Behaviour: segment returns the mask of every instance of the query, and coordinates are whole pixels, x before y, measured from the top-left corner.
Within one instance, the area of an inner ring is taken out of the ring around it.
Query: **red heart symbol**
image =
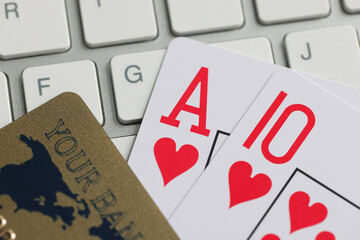
[[[323,232],[322,232],[317,235],[315,240],[335,240],[335,238],[334,234],[330,232],[325,231]]]
[[[327,214],[327,208],[321,203],[316,203],[309,207],[310,198],[308,194],[302,191],[298,191],[293,194],[290,198],[289,203],[289,209],[290,215],[291,229],[290,234],[298,230],[315,225],[321,222],[326,218]]]
[[[154,150],[154,154],[161,173],[163,178],[164,183],[164,187],[171,181],[175,178],[188,170],[196,164],[199,155],[198,151],[194,146],[190,145],[185,145],[181,147],[177,152],[176,149],[176,144],[174,140],[170,138],[161,138],[155,143]]]
[[[229,208],[234,206],[243,202],[249,201],[263,196],[267,194],[270,190],[272,185],[271,179],[267,175],[263,174],[258,174],[251,179],[252,167],[248,162],[239,161],[239,162],[234,163],[231,167],[229,171],[229,178],[230,200],[230,204]]]
[[[281,240],[277,235],[273,234],[268,234],[261,239],[262,240]]]

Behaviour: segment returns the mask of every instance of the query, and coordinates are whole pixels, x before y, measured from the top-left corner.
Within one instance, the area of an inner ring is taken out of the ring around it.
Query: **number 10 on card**
[[[313,128],[315,124],[315,116],[311,109],[304,105],[300,104],[294,104],[287,107],[282,113],[270,130],[263,140],[261,144],[261,150],[265,158],[269,161],[275,164],[282,164],[286,163],[291,160],[294,155],[307,137]],[[272,154],[269,149],[270,144],[274,138],[291,114],[295,112],[300,112],[304,114],[307,118],[307,122],[306,124],[285,155],[279,157]],[[280,106],[287,96],[288,94],[282,91],[281,91],[256,126],[244,143],[243,146],[250,150],[252,145],[258,137]]]

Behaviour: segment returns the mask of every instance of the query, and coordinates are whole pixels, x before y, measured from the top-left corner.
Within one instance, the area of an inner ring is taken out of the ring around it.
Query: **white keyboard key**
[[[167,0],[171,22],[172,31],[178,35],[196,34],[201,33],[239,28],[244,24],[244,19],[242,6],[240,0],[188,0]]]
[[[4,73],[0,72],[0,128],[1,128],[9,124],[12,120],[11,111],[10,107],[9,94],[6,77]]]
[[[117,138],[113,138],[112,140],[114,144],[125,160],[128,161],[134,142],[136,138],[136,135],[132,136],[130,136]]]
[[[294,21],[325,17],[330,13],[330,5],[329,0],[255,0],[259,19],[261,23],[266,24],[272,24],[277,23]]]
[[[271,63],[274,63],[273,55],[272,50],[271,44],[268,38],[264,37],[257,37],[259,38],[246,39],[223,42],[222,42],[211,44],[211,45],[231,51],[237,53],[251,57]]]
[[[353,26],[342,26],[340,27],[335,27],[306,31],[291,33],[286,36],[285,41],[289,65],[292,68],[318,76],[323,78],[337,81],[356,88],[360,88],[360,56],[359,43],[356,30]]]
[[[104,122],[99,91],[97,76],[95,65],[91,60],[84,60],[82,61],[72,62],[36,67],[32,67],[28,68],[23,71],[23,82],[27,112],[32,110],[58,95],[65,92],[73,92],[77,94],[82,98],[101,125]]]
[[[360,1],[358,0],[343,0],[344,7],[347,12],[350,13],[356,13],[360,12]]]
[[[158,50],[154,51],[131,54],[115,56],[111,61],[111,70],[118,116],[119,121],[125,124],[137,122],[140,122],[143,116],[149,99],[166,50]]]
[[[80,7],[83,26],[86,44],[90,47],[97,47],[132,42],[150,40],[156,38],[158,32],[153,4],[153,0],[80,0]]]
[[[6,59],[52,53],[63,52],[70,48],[70,41],[65,4],[64,0],[34,0],[30,1],[20,0],[14,1],[0,0],[0,59]]]

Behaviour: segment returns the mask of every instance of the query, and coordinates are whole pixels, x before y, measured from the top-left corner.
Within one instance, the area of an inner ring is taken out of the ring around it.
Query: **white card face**
[[[279,194],[266,212],[263,219],[259,222],[249,238],[255,240],[260,239],[265,240],[288,239],[301,240],[305,239],[324,240],[347,239],[360,239],[360,231],[359,227],[360,219],[360,209],[351,202],[310,176],[298,169],[297,169],[287,182]],[[339,227],[339,223],[345,224]]]
[[[130,166],[166,217],[171,215],[190,188],[203,172],[210,160],[225,140],[270,77],[274,72],[284,68],[212,47],[202,43],[183,38],[177,38],[170,44],[150,100],[136,141],[129,159]],[[360,107],[360,95],[357,90],[336,84],[329,84],[323,80],[316,78],[311,78],[312,81],[322,84],[331,91],[338,92],[350,103]]]
[[[212,162],[201,177],[192,188],[170,219],[170,222],[181,239],[221,239],[225,237],[229,239],[248,239],[255,228],[296,168],[300,169],[329,188],[358,206],[360,205],[360,192],[358,188],[360,177],[359,171],[360,167],[360,112],[354,108],[290,70],[284,70],[274,74],[214,158]],[[338,219],[336,228],[347,229],[346,220]],[[270,232],[281,236],[289,230],[285,225],[283,232]],[[334,229],[327,229],[331,231],[339,231]]]

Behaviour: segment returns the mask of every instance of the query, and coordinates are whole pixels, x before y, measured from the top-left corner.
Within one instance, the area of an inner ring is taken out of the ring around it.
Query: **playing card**
[[[136,141],[129,159],[129,164],[165,216],[170,216],[193,184],[201,174],[209,163],[213,154],[217,151],[256,96],[273,73],[282,67],[256,60],[209,46],[205,44],[182,38],[178,38],[171,42],[166,55],[150,100]],[[338,92],[350,102],[360,107],[360,95],[358,91],[335,83],[330,84],[323,80],[312,78],[312,80],[321,84],[332,91]]]
[[[7,229],[13,229],[18,239],[58,239],[95,240],[100,239],[113,240],[136,239],[178,239],[175,233],[135,176],[95,118],[80,97],[72,93],[64,93],[0,130],[0,215],[8,221],[4,229],[2,218],[0,222],[0,239],[8,239],[3,235]]]
[[[358,172],[360,165],[360,149],[358,145],[360,138],[360,112],[351,106],[308,81],[290,70],[284,70],[274,74],[246,113],[207,169],[194,186],[169,221],[182,239],[247,239],[255,227],[296,168],[300,169],[340,195],[359,206],[360,202],[360,194],[357,190],[360,179]],[[337,223],[339,228],[344,228],[348,225],[340,218]]]
[[[249,239],[273,240],[288,239],[301,240],[305,239],[324,240],[347,239],[360,239],[360,231],[359,227],[360,219],[360,208],[334,191],[299,169],[296,169],[264,215],[252,233]],[[339,227],[341,221],[343,225]]]

